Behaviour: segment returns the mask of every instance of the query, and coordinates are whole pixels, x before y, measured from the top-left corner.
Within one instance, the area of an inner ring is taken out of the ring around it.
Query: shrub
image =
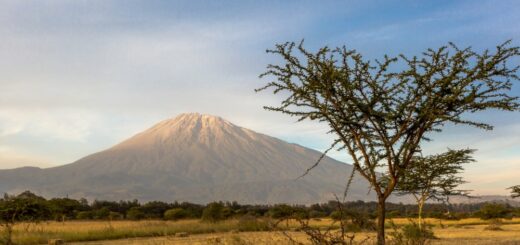
[[[389,233],[391,238],[392,244],[407,245],[421,245],[428,244],[429,240],[436,239],[432,230],[432,226],[427,224],[423,224],[421,228],[417,222],[411,221],[411,223],[403,226],[399,229],[392,221],[391,225],[394,231]]]
[[[80,220],[88,220],[93,218],[93,213],[89,211],[81,211],[77,213],[76,218]]]
[[[164,219],[169,220],[177,220],[185,218],[189,215],[188,214],[184,209],[180,208],[174,208],[166,211],[165,211],[164,215]]]
[[[507,206],[503,204],[493,203],[489,203],[482,206],[482,207],[478,213],[478,215],[481,219],[486,220],[493,219],[497,219],[511,217],[512,215],[511,209]]]
[[[293,214],[296,211],[291,206],[284,204],[278,204],[280,205],[275,205],[275,206],[269,209],[268,214],[269,217],[276,219],[290,218]]]
[[[239,231],[268,231],[269,229],[269,222],[265,220],[259,219],[254,216],[246,214],[242,216],[238,219],[238,223]]]
[[[211,222],[214,223],[219,221],[224,220],[228,217],[229,213],[229,209],[226,209],[222,203],[215,202],[207,205],[202,214],[202,220],[207,222]]]
[[[117,212],[110,211],[108,217],[111,220],[119,220],[123,219],[123,215],[121,213]]]
[[[135,220],[139,220],[144,218],[145,216],[144,212],[141,211],[139,207],[131,207],[127,212],[126,216],[128,219]]]

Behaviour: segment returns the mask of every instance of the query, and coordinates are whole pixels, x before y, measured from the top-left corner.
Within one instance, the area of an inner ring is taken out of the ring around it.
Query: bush
[[[224,220],[230,216],[230,209],[225,207],[224,206],[223,204],[218,202],[214,202],[207,205],[205,209],[203,211],[201,219],[204,221],[213,223]]]
[[[131,207],[127,212],[126,216],[128,219],[135,220],[139,220],[144,218],[145,216],[144,212],[141,211],[139,207]]]
[[[421,245],[428,244],[429,240],[436,239],[432,230],[432,226],[427,224],[423,224],[421,228],[417,222],[411,221],[411,223],[403,226],[399,229],[392,221],[391,225],[394,231],[389,233],[390,235],[392,244],[407,245]]]
[[[108,218],[111,220],[119,220],[123,219],[123,215],[121,213],[117,212],[111,212],[113,211],[109,212]]]
[[[279,204],[269,209],[268,214],[269,217],[276,219],[290,218],[294,213],[296,211],[291,206],[284,204]]]
[[[268,231],[269,229],[269,223],[268,221],[259,219],[254,216],[246,214],[246,215],[241,216],[238,221],[239,232],[240,231]]]
[[[189,215],[188,214],[184,209],[180,208],[174,208],[166,211],[165,211],[164,215],[164,219],[169,220],[177,220],[185,218]]]
[[[326,213],[321,211],[311,210],[309,213],[309,217],[312,218],[322,218],[327,216],[327,214]]]
[[[108,219],[110,214],[110,210],[108,208],[104,207],[95,211],[94,212],[94,218],[97,219]]]
[[[482,206],[482,207],[478,213],[478,216],[483,220],[507,218],[512,216],[512,210],[507,206],[503,204],[493,203],[489,203]]]
[[[93,213],[89,211],[81,211],[77,213],[76,218],[76,219],[83,220],[88,220],[93,218]]]

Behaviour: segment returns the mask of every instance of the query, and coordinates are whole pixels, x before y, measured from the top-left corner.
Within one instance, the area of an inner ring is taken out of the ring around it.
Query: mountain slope
[[[126,199],[178,201],[186,201],[204,203],[216,200],[233,200],[243,203],[315,203],[333,199],[333,193],[341,195],[352,166],[327,157],[323,159],[320,165],[303,178],[295,179],[300,175],[319,158],[321,153],[295,144],[290,144],[275,138],[237,126],[219,117],[196,114],[183,114],[175,118],[163,121],[107,150],[87,156],[71,164],[47,169],[27,168],[0,171],[0,192],[17,192],[27,189],[35,191],[46,196],[62,196],[81,197],[114,200]],[[366,200],[373,199],[367,196],[368,184],[357,178],[352,185],[348,200]]]

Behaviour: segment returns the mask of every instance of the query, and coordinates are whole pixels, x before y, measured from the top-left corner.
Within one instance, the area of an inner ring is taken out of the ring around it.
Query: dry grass
[[[204,223],[197,220],[184,220],[175,222],[167,221],[90,221],[48,222],[35,225],[20,224],[16,226],[15,240],[19,245],[45,243],[48,239],[60,238],[70,242],[101,241],[77,244],[110,244],[114,245],[121,244],[235,244],[288,244],[288,239],[280,232],[235,232],[240,229],[247,231],[244,227],[240,227],[235,219],[214,224]],[[427,219],[427,222],[435,226],[434,231],[438,239],[431,244],[520,244],[520,218],[510,220],[505,220],[502,227],[503,231],[485,231],[487,222],[479,219],[466,219],[458,221],[440,221],[436,219]],[[331,219],[312,220],[311,225],[317,227],[325,227],[331,224]],[[308,242],[304,233],[296,232],[290,232],[291,237],[303,243]],[[364,239],[368,236],[373,237],[375,233],[357,233],[357,239]],[[398,225],[406,224],[409,219],[393,219],[394,223]],[[187,232],[191,236],[182,238],[172,236],[179,232]],[[295,222],[289,222],[287,229],[298,227]],[[285,228],[286,223],[280,225]]]

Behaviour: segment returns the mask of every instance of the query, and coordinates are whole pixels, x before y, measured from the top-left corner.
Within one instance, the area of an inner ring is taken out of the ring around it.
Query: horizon
[[[0,110],[0,169],[34,166],[43,168],[64,165],[112,146],[161,121],[184,112],[194,112],[218,116],[238,126],[319,151],[327,149],[332,140],[325,125],[316,123],[296,123],[294,118],[263,110],[263,105],[275,105],[279,98],[272,95],[255,93],[254,89],[262,86],[267,80],[258,78],[268,64],[279,61],[264,51],[278,43],[305,39],[305,46],[313,50],[325,45],[336,47],[344,44],[371,59],[397,54],[418,55],[427,48],[436,48],[452,41],[460,47],[472,46],[476,50],[491,49],[509,39],[518,47],[520,39],[520,29],[510,24],[520,22],[520,3],[516,1],[457,1],[405,1],[372,2],[352,1],[347,3],[279,2],[251,2],[231,1],[226,3],[178,1],[166,3],[161,1],[141,2],[101,1],[81,2],[60,1],[52,2],[26,2],[6,1],[0,13],[0,32],[4,38],[0,42],[1,97]],[[424,151],[429,154],[442,152],[448,148],[456,149],[469,148],[477,149],[474,162],[465,166],[465,188],[474,190],[473,195],[508,195],[507,187],[517,184],[520,168],[520,113],[491,111],[470,116],[495,125],[494,130],[488,131],[462,126],[448,125],[443,132],[432,135],[433,141],[425,144]],[[349,158],[345,152],[331,152],[328,156],[349,164]],[[511,95],[520,96],[520,86],[514,83]]]

